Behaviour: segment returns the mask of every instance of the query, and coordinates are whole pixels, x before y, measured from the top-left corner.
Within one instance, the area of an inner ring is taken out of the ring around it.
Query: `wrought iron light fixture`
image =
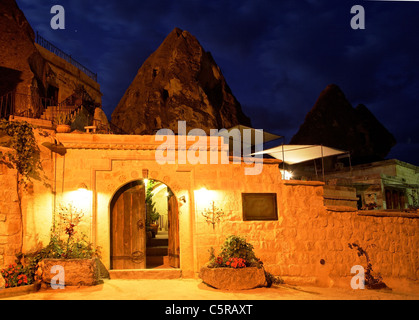
[[[215,228],[215,224],[220,222],[222,218],[225,214],[223,210],[215,206],[215,202],[211,200],[210,204],[210,208],[207,209],[207,208],[203,210],[202,214],[205,218],[207,223],[210,224],[212,224],[214,230]]]

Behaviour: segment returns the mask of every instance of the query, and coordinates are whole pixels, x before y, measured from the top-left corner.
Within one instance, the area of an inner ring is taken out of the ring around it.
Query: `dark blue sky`
[[[210,52],[221,69],[233,93],[242,105],[244,112],[251,117],[253,126],[285,136],[287,143],[297,131],[322,90],[330,83],[338,84],[354,107],[360,103],[364,103],[396,138],[398,143],[387,156],[419,165],[419,1],[307,0],[264,1],[260,0],[229,1],[225,0],[186,1],[176,0],[59,0],[16,0],[32,27],[57,46],[97,73],[103,95],[103,108],[109,117],[145,59],[155,50],[174,27],[187,30],[198,39],[205,49]],[[63,5],[66,13],[66,30],[52,30],[50,8],[56,4]],[[362,5],[365,10],[366,30],[353,30],[350,25],[352,16],[350,10],[353,5]]]

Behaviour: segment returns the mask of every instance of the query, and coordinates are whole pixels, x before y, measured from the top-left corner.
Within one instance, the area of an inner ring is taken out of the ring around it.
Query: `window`
[[[277,198],[276,193],[242,193],[242,203],[243,219],[244,221],[259,220],[278,220],[277,207]]]

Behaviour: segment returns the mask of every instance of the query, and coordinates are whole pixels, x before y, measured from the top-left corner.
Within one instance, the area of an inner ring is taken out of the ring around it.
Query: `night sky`
[[[223,73],[233,93],[241,104],[245,113],[251,118],[253,127],[286,136],[287,143],[297,131],[308,111],[312,108],[320,93],[328,84],[335,83],[341,88],[352,105],[365,104],[399,142],[387,156],[419,165],[419,1],[309,0],[264,1],[256,0],[229,1],[225,0],[184,1],[176,0],[58,0],[16,0],[35,31],[39,31],[41,35],[96,73],[103,93],[103,108],[109,117],[145,60],[161,43],[175,26],[188,31],[197,38],[206,51],[210,51]],[[51,8],[55,3],[65,7],[65,30],[54,30],[50,28]],[[362,5],[365,10],[365,30],[352,30],[350,23],[353,16],[350,11],[353,5]]]

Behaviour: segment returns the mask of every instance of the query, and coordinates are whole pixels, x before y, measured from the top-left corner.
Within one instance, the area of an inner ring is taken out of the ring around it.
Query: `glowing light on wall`
[[[81,210],[85,213],[90,215],[91,211],[92,199],[92,191],[88,190],[88,189],[85,183],[81,183],[78,187],[77,190],[66,193],[63,200],[66,202],[71,203],[76,207]]]
[[[281,170],[282,176],[283,179],[286,180],[291,180],[293,177],[293,172],[286,170]]]
[[[195,204],[196,212],[201,214],[205,219],[207,223],[212,225],[215,229],[215,224],[221,222],[221,217],[225,214],[223,210],[217,207],[215,203],[216,198],[217,195],[215,191],[210,191],[203,187],[200,189],[194,191]]]
[[[195,199],[195,203],[199,206],[203,206],[207,205],[213,200],[214,196],[214,192],[212,191],[207,190],[205,187],[200,188],[202,189],[196,190],[194,191]]]

